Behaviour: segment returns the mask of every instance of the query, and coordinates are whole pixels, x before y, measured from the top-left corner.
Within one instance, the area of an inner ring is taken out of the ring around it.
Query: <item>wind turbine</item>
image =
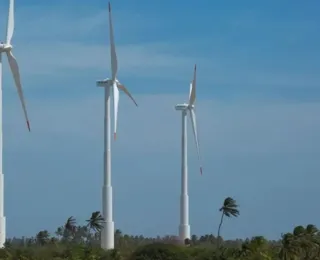
[[[6,237],[6,220],[4,214],[4,177],[2,169],[2,149],[3,151],[2,142],[2,127],[3,123],[2,118],[2,53],[6,53],[11,71],[12,71],[13,76],[18,93],[22,106],[28,129],[30,132],[30,126],[26,109],[22,88],[20,78],[19,68],[16,60],[12,53],[13,46],[11,44],[11,40],[13,35],[14,29],[14,0],[10,0],[9,5],[9,11],[7,27],[6,39],[5,43],[1,42],[0,45],[0,121],[1,125],[0,132],[0,248],[4,245]]]
[[[200,163],[200,172],[202,176],[202,170],[200,152],[198,138],[197,134],[196,117],[194,109],[195,105],[196,95],[196,64],[194,70],[194,74],[192,82],[190,83],[190,87],[189,100],[188,104],[185,103],[176,105],[175,109],[182,112],[182,129],[181,150],[182,154],[181,161],[181,185],[180,208],[180,214],[179,237],[182,242],[187,238],[190,239],[189,210],[188,182],[188,176],[187,153],[187,121],[186,119],[188,111],[190,114],[191,122],[198,155],[198,159]]]
[[[119,99],[119,89],[123,91],[135,104],[137,106],[136,102],[124,85],[121,84],[117,78],[117,73],[118,69],[117,62],[117,58],[115,46],[110,1],[109,4],[109,16],[110,46],[111,68],[112,79],[107,78],[103,80],[97,81],[97,86],[105,88],[105,102],[104,133],[104,176],[102,192],[102,204],[104,221],[101,233],[101,247],[106,250],[114,248],[114,233],[113,210],[112,190],[111,179],[111,131],[110,108],[110,99],[111,93],[113,94],[114,116],[114,140],[116,140],[117,123],[117,119]]]

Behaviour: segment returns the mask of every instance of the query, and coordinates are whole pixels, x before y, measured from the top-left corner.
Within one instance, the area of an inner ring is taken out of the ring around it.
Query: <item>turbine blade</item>
[[[114,140],[116,140],[117,124],[118,109],[119,101],[119,91],[116,83],[114,83],[113,86],[113,96],[114,112]]]
[[[137,103],[129,92],[124,85],[119,84],[117,85],[119,89],[123,91],[134,103],[137,107],[138,105]]]
[[[7,52],[8,61],[9,61],[10,68],[12,72],[15,83],[18,93],[20,99],[24,114],[28,129],[30,132],[30,126],[26,108],[23,92],[20,79],[20,76],[18,64],[16,60],[11,51],[9,52]]]
[[[189,101],[189,105],[193,105],[195,101],[196,97],[196,66],[195,64],[194,70],[194,74],[193,79],[190,85]]]
[[[117,74],[118,67],[117,62],[117,58],[115,46],[114,36],[113,27],[111,9],[111,5],[109,1],[109,22],[110,44],[110,48],[111,66],[112,76],[112,80],[115,81]]]
[[[200,152],[198,137],[197,133],[196,116],[194,110],[195,109],[190,109],[190,114],[192,125],[193,132],[196,145],[198,157],[199,162],[200,166],[200,172],[202,176],[202,166]]]
[[[9,5],[8,23],[7,24],[6,42],[8,45],[9,43],[10,45],[13,34],[14,28],[14,0],[10,0]]]

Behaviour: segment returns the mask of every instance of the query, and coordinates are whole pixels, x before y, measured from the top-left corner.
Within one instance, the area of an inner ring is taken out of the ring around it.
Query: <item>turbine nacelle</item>
[[[96,85],[99,87],[109,87],[113,86],[113,82],[112,79],[106,78],[106,79],[98,81],[96,81]],[[117,85],[120,85],[120,82],[116,79],[115,81]]]
[[[2,42],[0,44],[0,53],[3,52],[7,52],[11,51],[13,46],[10,44],[6,44]]]
[[[186,104],[177,104],[175,107],[175,109],[179,111],[183,111],[189,109],[193,109],[194,107],[194,105],[190,105],[185,103]]]

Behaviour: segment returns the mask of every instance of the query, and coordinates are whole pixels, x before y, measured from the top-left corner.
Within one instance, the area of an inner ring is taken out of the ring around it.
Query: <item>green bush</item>
[[[180,246],[169,244],[158,243],[154,243],[152,244],[146,245],[139,248],[133,253],[129,259],[132,260],[188,260],[188,256],[185,251],[185,248]]]
[[[217,259],[215,250],[213,248],[195,247],[191,247],[186,249],[186,253],[189,255],[190,259],[195,260],[215,260]]]

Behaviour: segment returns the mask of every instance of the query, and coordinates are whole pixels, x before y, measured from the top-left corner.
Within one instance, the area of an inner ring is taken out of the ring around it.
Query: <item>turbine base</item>
[[[179,239],[182,241],[180,242],[184,242],[186,238],[190,239],[191,235],[190,237],[190,225],[182,224],[184,225],[180,225],[179,228]]]
[[[114,248],[114,223],[113,221],[109,222],[111,221],[107,222],[106,221],[103,225],[103,228],[101,234],[101,248],[105,250],[115,249]]]
[[[2,216],[1,218],[0,216],[0,248],[3,248],[6,240],[6,217]]]
[[[102,204],[103,212],[103,216],[105,221],[103,224],[103,228],[101,231],[101,248],[106,250],[113,249],[114,247],[114,223],[112,215],[112,186],[108,185],[104,185],[103,188],[102,196],[103,206]]]

